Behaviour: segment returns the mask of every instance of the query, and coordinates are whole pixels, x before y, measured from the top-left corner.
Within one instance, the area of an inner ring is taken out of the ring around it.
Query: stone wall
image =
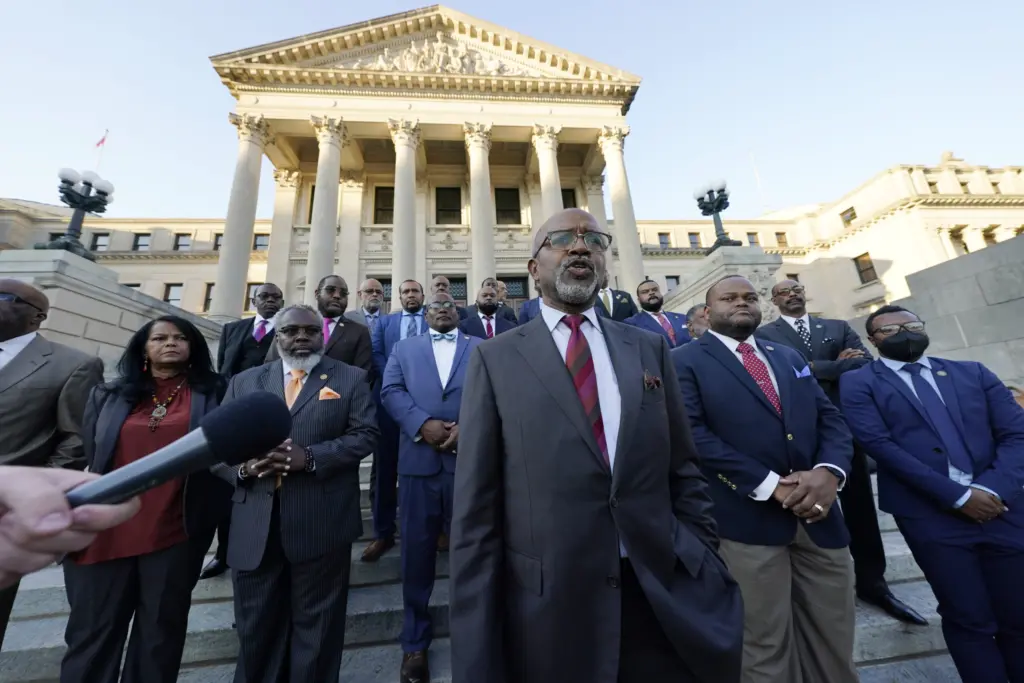
[[[776,281],[775,273],[782,264],[782,257],[777,254],[767,254],[761,247],[726,247],[717,249],[702,261],[701,265],[687,283],[679,286],[667,297],[663,305],[664,310],[685,314],[692,306],[705,301],[705,296],[709,287],[727,275],[741,275],[748,278],[760,295],[763,322],[774,320],[778,312],[771,303],[770,292]]]
[[[50,300],[50,313],[41,330],[47,338],[98,356],[104,361],[109,377],[132,334],[149,320],[165,315],[176,315],[194,323],[207,340],[215,359],[221,331],[220,325],[180,309],[153,297],[118,284],[118,276],[114,271],[65,251],[47,250],[0,250],[0,278],[12,278],[26,281],[43,290]]]
[[[892,302],[914,311],[926,322],[931,343],[928,353],[955,360],[972,360],[982,362],[1008,384],[1019,389],[1024,388],[1024,236],[1019,236],[907,276],[910,297]],[[856,331],[864,336],[866,316],[849,320]]]

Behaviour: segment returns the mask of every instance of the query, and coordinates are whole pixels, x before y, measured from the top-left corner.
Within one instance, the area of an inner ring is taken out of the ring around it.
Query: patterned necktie
[[[418,319],[416,315],[407,315],[406,332],[406,338],[418,336],[420,332]]]
[[[377,315],[365,315],[367,326],[372,335],[373,331],[374,332],[378,319]]]
[[[493,338],[494,332],[492,324],[492,320],[493,316],[485,316],[485,327],[486,337],[489,339]]]
[[[330,339],[331,333],[331,325],[335,322],[335,318],[324,318],[323,329],[323,336],[325,344]]]
[[[290,377],[285,387],[285,400],[289,410],[294,405],[302,389],[303,385],[302,379],[306,376],[306,371],[293,368],[290,372]],[[275,490],[281,487],[283,478],[281,474],[277,474],[275,478]]]
[[[613,307],[609,293],[606,289],[602,294],[602,300],[609,316],[611,316],[613,311]]]
[[[948,407],[933,387],[920,373],[925,366],[918,363],[911,363],[903,366],[902,370],[911,375],[913,387],[918,399],[923,406],[930,422],[945,446],[946,454],[950,464],[960,471],[973,475],[974,471],[973,460],[965,445],[962,437],[953,420]]]
[[[657,312],[657,317],[659,322],[668,335],[672,345],[676,345],[676,338],[675,331],[668,319],[662,312]]]
[[[457,337],[457,333],[455,330],[446,333],[442,333],[431,330],[430,335],[431,339],[436,342],[439,341],[448,341],[452,342],[456,341]]]
[[[803,319],[796,319],[796,330],[808,350],[812,350],[811,337],[810,333]]]
[[[754,347],[744,341],[738,345],[737,349],[742,356],[743,366],[754,380],[765,395],[768,400],[778,413],[782,415],[782,408],[779,396],[771,381],[767,366],[756,354]]]
[[[571,329],[565,360],[577,392],[606,465],[609,466],[609,457],[604,428],[599,402],[596,372],[590,348],[581,328],[584,319],[583,315],[567,315],[562,317],[562,322]]]
[[[267,329],[267,320],[262,319],[258,322],[254,332],[254,338],[257,343],[261,342],[266,335]]]

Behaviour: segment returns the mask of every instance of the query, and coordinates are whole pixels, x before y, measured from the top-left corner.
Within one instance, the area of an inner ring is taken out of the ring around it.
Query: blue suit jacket
[[[624,323],[662,335],[669,341],[670,346],[678,347],[684,345],[691,339],[686,326],[687,319],[685,315],[672,312],[663,312],[675,331],[676,343],[672,344],[668,334],[652,316],[644,310],[624,320]]]
[[[393,348],[401,339],[401,331],[403,312],[398,311],[379,318],[378,323],[372,337],[372,354],[374,367],[382,377]],[[426,327],[425,319],[421,322],[422,332],[426,332]]]
[[[485,327],[482,321],[476,311],[472,311],[467,317],[459,323],[459,329],[464,333],[480,339],[487,339]],[[494,332],[495,336],[502,333],[517,327],[517,325],[507,318],[495,315],[492,325],[494,326]]]
[[[806,471],[818,464],[831,464],[849,473],[853,450],[852,438],[840,413],[823,392],[801,355],[786,346],[756,342],[769,361],[778,383],[783,415],[779,415],[739,360],[721,341],[708,332],[694,343],[681,346],[671,352],[684,397],[693,435],[714,504],[714,513],[721,537],[748,544],[778,546],[792,542],[800,519],[771,500],[758,502],[749,497],[772,471],[784,476],[794,471]],[[825,520],[804,527],[819,547],[836,548],[847,546],[849,538],[839,505],[834,505]]]
[[[432,347],[433,342],[428,334],[402,341],[395,346],[386,366],[381,394],[383,406],[400,428],[398,471],[399,475],[430,476],[438,474],[442,469],[454,474],[456,463],[456,455],[440,453],[422,439],[418,439],[420,428],[429,419],[438,419],[448,422],[458,422],[464,379],[471,349],[483,342],[476,338],[463,334],[457,336],[455,356],[447,385],[442,389]]]
[[[524,325],[532,319],[540,315],[540,298],[538,297],[525,301],[521,306],[518,313],[519,324]]]
[[[879,507],[895,515],[918,518],[932,516],[938,511],[949,511],[968,488],[949,479],[949,462],[938,434],[934,431],[922,405],[907,385],[880,360],[841,376],[840,389],[843,411],[852,432],[878,464]],[[1012,511],[1024,487],[1024,412],[1001,381],[981,363],[929,358],[934,379],[972,458],[974,483],[994,491]]]

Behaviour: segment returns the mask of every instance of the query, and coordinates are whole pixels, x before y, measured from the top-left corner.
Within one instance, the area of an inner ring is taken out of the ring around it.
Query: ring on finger
[[[813,504],[813,509],[820,515],[825,513],[825,509],[821,504],[817,503]]]

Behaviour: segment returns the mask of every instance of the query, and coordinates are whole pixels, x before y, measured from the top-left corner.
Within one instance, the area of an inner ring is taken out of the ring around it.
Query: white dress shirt
[[[457,340],[449,340],[445,339],[435,340],[432,339],[431,344],[434,357],[442,389],[446,388],[451,372],[457,348]],[[458,333],[457,328],[454,332]]]
[[[811,328],[809,319],[809,315],[805,313],[804,315],[798,318],[794,318],[789,316],[783,315],[780,316],[784,321],[790,325],[793,329],[799,333],[797,326],[797,321],[803,321],[804,324],[809,333]]]
[[[916,397],[917,393],[913,385],[912,375],[901,370],[907,363],[883,357],[880,357],[881,362],[894,372],[897,377],[905,384]],[[973,474],[956,469],[950,462],[948,466],[948,475],[950,479],[962,485],[978,488],[998,497],[996,493],[985,487],[973,485]],[[915,362],[924,367],[919,374],[935,391],[945,405],[945,400],[935,380],[931,370],[931,363],[928,357],[924,356]],[[954,508],[960,508],[970,497],[969,491],[954,503]]]
[[[265,334],[269,334],[274,328],[274,323],[273,318],[268,319],[264,318],[258,313],[253,316],[253,326],[252,333],[255,338],[256,329],[259,325],[260,321],[266,321]]]
[[[749,495],[753,499],[759,501],[766,501],[770,499],[782,476],[774,471],[770,471],[765,480]],[[774,388],[781,401],[781,395],[778,382],[771,364],[756,343],[753,336],[743,341],[754,348],[755,356],[761,360],[767,369],[769,377]],[[723,343],[735,356],[742,366],[743,359],[742,355],[738,350],[738,346],[742,342],[720,334],[708,328],[707,334],[711,334]],[[828,463],[818,463],[812,468],[826,467],[841,475],[838,489],[841,491],[846,481],[846,473],[841,467]],[[807,381],[817,381],[812,379]]]
[[[581,330],[589,345],[596,375],[599,405],[603,424],[610,467],[614,468],[621,417],[621,398],[616,377],[606,341],[599,325],[597,312],[594,307],[584,312],[585,322],[581,325]],[[544,304],[543,300],[539,300],[540,313],[551,334],[564,363],[566,357],[572,330],[561,320],[566,314]],[[620,543],[620,556],[626,557],[625,547]]]
[[[291,374],[292,366],[283,357],[282,360],[284,385],[286,389],[292,378]],[[309,372],[306,372],[300,379],[301,384],[304,386],[309,377]]]
[[[37,332],[34,331],[27,334],[12,338],[4,342],[0,342],[0,371],[11,362],[36,338]]]
[[[489,316],[481,312],[477,309],[478,316],[483,326],[485,332],[486,332],[488,319],[489,317],[490,321],[493,334],[497,334],[496,323],[497,310],[493,315]]]

